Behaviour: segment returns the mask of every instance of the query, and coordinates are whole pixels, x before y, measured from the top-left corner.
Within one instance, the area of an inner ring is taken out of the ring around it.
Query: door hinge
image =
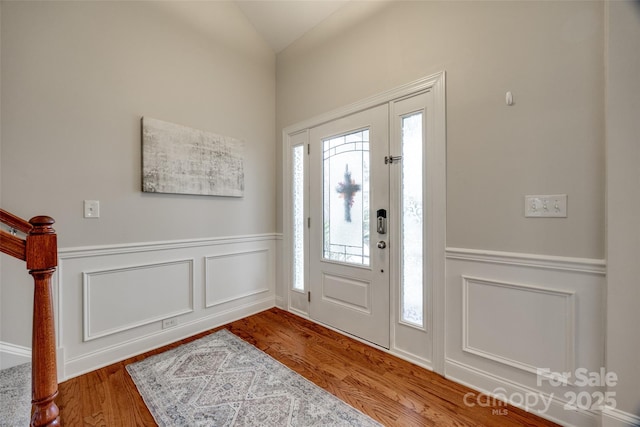
[[[311,293],[312,292],[308,291],[308,302],[311,302]]]
[[[309,216],[307,219],[307,224],[308,228],[311,228],[311,219]]]
[[[310,144],[307,144],[307,153],[309,156],[310,152]]]

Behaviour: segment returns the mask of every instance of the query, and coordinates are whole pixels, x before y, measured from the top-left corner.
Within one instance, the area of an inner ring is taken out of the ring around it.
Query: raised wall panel
[[[462,326],[463,350],[502,363],[534,373],[540,368],[548,368],[555,372],[573,371],[575,367],[574,348],[575,339],[574,320],[574,293],[533,286],[463,276],[463,321]]]
[[[269,273],[272,269],[268,249],[259,249],[256,250],[232,252],[205,257],[205,279],[206,307],[211,307],[252,295],[269,291]]]
[[[193,259],[183,260],[106,269],[83,273],[84,313],[84,342],[134,328],[164,319],[193,311]]]
[[[54,293],[56,304],[58,351],[58,377],[62,381],[235,320],[273,307],[275,302],[275,250],[277,235],[265,234],[155,242],[142,242],[129,244],[59,249],[59,267],[54,279]],[[177,325],[162,329],[162,319],[177,317]],[[233,303],[223,304],[224,300],[233,300]],[[214,305],[206,308],[207,300]]]
[[[593,393],[596,389],[575,384],[575,369],[585,369],[590,372],[597,372],[604,364],[604,292],[606,284],[606,265],[604,260],[575,258],[463,248],[448,248],[446,271],[446,332],[445,377],[489,395],[517,397],[510,403],[565,425],[595,427],[599,425],[599,416],[592,410],[565,410],[566,398],[573,393]],[[550,381],[565,372],[571,374],[565,386]],[[529,398],[525,402],[517,403],[518,396]],[[537,375],[538,368],[550,370]],[[537,396],[537,403],[532,401]]]

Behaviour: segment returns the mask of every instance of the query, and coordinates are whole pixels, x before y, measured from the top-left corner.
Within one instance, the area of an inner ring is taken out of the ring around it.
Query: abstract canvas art
[[[244,144],[241,140],[191,128],[184,126],[143,116],[142,123],[142,189],[145,192],[242,197],[244,190],[244,167],[243,154]]]

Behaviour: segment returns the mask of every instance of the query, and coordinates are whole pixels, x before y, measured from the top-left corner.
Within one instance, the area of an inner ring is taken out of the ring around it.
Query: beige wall
[[[56,218],[62,247],[212,236],[273,232],[275,221],[272,179],[275,159],[274,146],[275,59],[272,52],[249,25],[237,7],[229,2],[68,2],[11,2],[3,4],[3,30],[2,111],[5,121],[2,130],[3,207],[25,217],[43,211]],[[245,197],[240,199],[140,193],[140,117],[148,116],[245,140],[247,149]],[[100,199],[102,216],[98,221],[82,219],[82,199]]]
[[[640,340],[637,329],[640,322],[640,282],[640,267],[638,260],[640,247],[640,80],[640,2],[608,2],[607,81],[607,250],[608,284],[607,300],[608,310],[606,355],[607,369],[617,373],[620,380],[618,385],[609,390],[616,393],[617,409],[640,417]]]
[[[275,56],[233,2],[2,2],[2,86],[1,113],[3,118],[1,155],[2,207],[26,218],[43,213],[55,218],[61,248],[274,232],[275,228]],[[141,193],[141,166],[140,116],[148,116],[245,140],[245,197],[232,198]],[[30,282],[23,265],[3,258],[2,341],[30,347]],[[82,219],[82,199],[98,199],[101,203],[101,219]]]
[[[279,55],[277,61],[277,130],[284,127],[441,70],[447,72],[447,246],[602,259],[604,255],[604,211],[603,2],[426,2],[393,2],[354,26],[342,25],[349,15],[368,5],[358,2],[339,11]],[[524,219],[523,214],[523,195],[567,193],[569,198],[568,219]],[[507,108],[504,101],[506,91],[513,91],[516,105]]]

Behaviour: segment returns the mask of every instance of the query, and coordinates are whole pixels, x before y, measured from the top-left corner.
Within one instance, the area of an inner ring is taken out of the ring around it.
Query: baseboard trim
[[[387,352],[399,358],[421,367],[430,371],[434,371],[433,365],[432,361],[423,358],[393,346],[387,351]]]
[[[555,256],[510,252],[447,247],[446,250],[446,258],[453,260],[475,261],[478,262],[489,263],[555,270],[577,272],[600,275],[606,275],[606,261],[602,259],[579,258]]]
[[[556,397],[508,380],[457,361],[450,359],[445,360],[445,377],[451,380],[498,399],[503,400],[498,394],[512,398],[510,404],[564,426],[589,427],[599,427],[601,418],[599,413],[584,410],[574,411],[564,410],[566,402]],[[522,404],[517,404],[521,397],[534,396],[540,396],[537,405],[527,408]],[[544,402],[550,402],[545,411]]]
[[[602,427],[640,427],[640,417],[636,415],[622,411],[616,408],[606,407],[605,408],[602,414]]]
[[[0,369],[5,369],[25,363],[31,362],[31,355],[32,353],[30,348],[25,347],[4,342],[0,342]]]
[[[285,299],[281,296],[276,296],[275,301],[276,308],[277,307],[281,309],[286,310],[287,310],[286,303]]]
[[[273,296],[261,300],[223,311],[182,324],[177,327],[140,337],[127,341],[70,359],[64,361],[63,372],[58,372],[59,381],[61,382],[146,352],[220,326],[269,309],[275,306],[275,302]]]

